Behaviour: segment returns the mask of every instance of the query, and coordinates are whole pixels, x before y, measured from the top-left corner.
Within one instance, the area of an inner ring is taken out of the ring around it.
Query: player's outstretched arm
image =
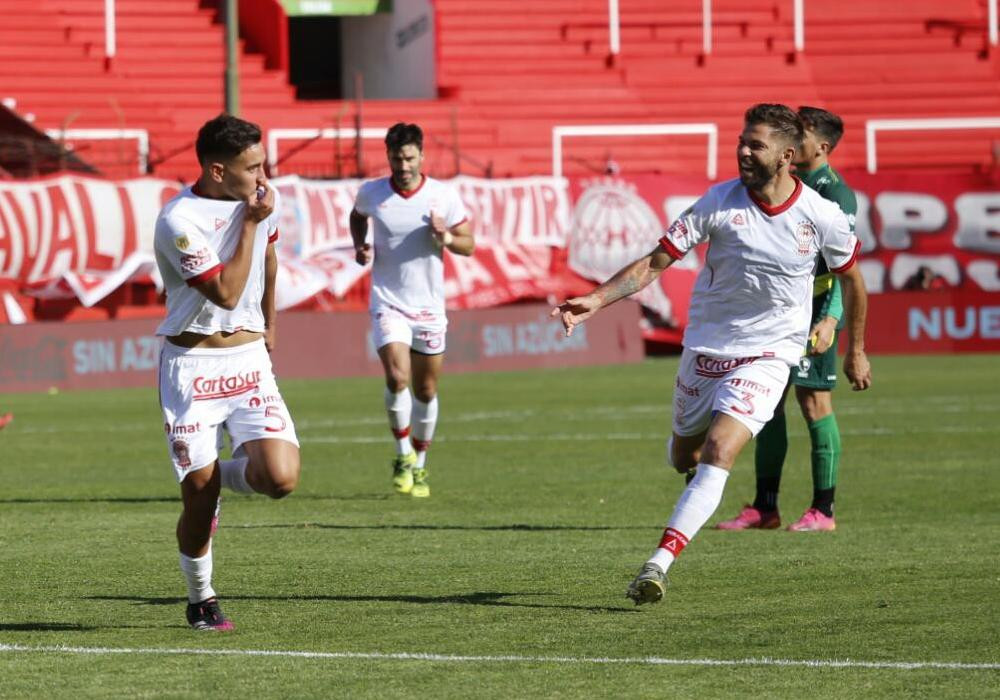
[[[356,262],[360,265],[365,265],[369,263],[373,260],[374,254],[371,245],[365,242],[368,230],[368,217],[360,213],[356,209],[352,209],[349,219],[350,229],[356,255]]]
[[[550,316],[560,316],[568,336],[572,334],[574,327],[582,323],[603,308],[622,298],[629,296],[641,290],[658,277],[675,260],[658,246],[653,251],[623,268],[611,278],[587,295],[569,299],[553,309]]]
[[[870,387],[872,383],[871,368],[864,349],[864,339],[867,311],[867,292],[858,266],[854,265],[847,272],[837,274],[843,286],[843,292],[848,340],[844,362],[844,372],[855,391],[864,390]]]
[[[230,310],[234,309],[242,295],[249,273],[252,258],[253,244],[258,225],[273,213],[274,201],[274,191],[269,187],[265,187],[267,193],[261,200],[255,191],[245,202],[244,217],[237,245],[232,256],[225,264],[220,274],[195,285],[196,289],[217,306]]]

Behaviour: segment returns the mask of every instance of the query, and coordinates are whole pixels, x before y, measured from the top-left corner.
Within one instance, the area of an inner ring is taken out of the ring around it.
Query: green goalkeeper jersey
[[[847,217],[852,231],[854,231],[857,208],[857,200],[854,192],[844,181],[840,174],[827,163],[815,170],[796,172],[796,176],[826,199],[836,202]],[[842,315],[842,299],[839,281],[829,270],[824,260],[820,257],[814,286],[813,319],[817,320],[829,315],[841,320]]]

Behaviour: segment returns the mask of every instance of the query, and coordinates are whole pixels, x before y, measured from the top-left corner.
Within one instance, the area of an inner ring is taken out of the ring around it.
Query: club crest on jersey
[[[734,226],[742,226],[746,225],[746,220],[742,213],[738,212],[731,218],[730,223]]]
[[[667,234],[672,238],[678,239],[689,235],[689,231],[686,225],[681,219],[676,219],[670,226],[667,231]]]
[[[188,442],[176,438],[172,443],[171,447],[178,467],[185,469],[190,467],[192,463],[190,458]]]
[[[804,256],[812,252],[812,243],[816,233],[815,225],[808,221],[803,221],[798,224],[795,235],[798,247],[798,252]]]
[[[174,243],[178,250],[182,251],[187,250],[190,244],[190,241],[186,235],[181,235],[174,238]]]
[[[218,231],[228,224],[228,220],[216,218],[215,221],[215,231]]]

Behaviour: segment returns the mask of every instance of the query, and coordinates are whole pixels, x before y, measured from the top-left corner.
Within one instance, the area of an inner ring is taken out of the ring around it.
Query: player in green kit
[[[790,385],[794,384],[796,397],[809,429],[814,492],[812,504],[799,520],[787,528],[792,531],[832,531],[836,528],[833,510],[841,449],[841,437],[832,404],[832,390],[836,383],[837,332],[842,328],[843,307],[840,284],[820,257],[815,280],[811,326],[808,345],[798,366],[791,369]],[[857,207],[855,194],[828,162],[828,158],[843,134],[843,121],[835,114],[814,107],[799,107],[798,114],[806,128],[802,147],[796,153],[796,176],[826,199],[836,202],[847,216],[853,232]],[[778,506],[778,491],[788,444],[783,398],[773,416],[757,436],[755,455],[756,479],[756,495],[753,504],[745,506],[737,518],[719,523],[716,527],[723,530],[777,529],[781,524]]]

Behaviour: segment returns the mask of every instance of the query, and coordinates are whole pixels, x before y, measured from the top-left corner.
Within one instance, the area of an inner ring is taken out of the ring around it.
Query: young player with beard
[[[784,105],[759,104],[747,110],[737,152],[739,178],[718,184],[673,222],[655,250],[624,268],[588,295],[567,300],[551,312],[560,317],[568,333],[602,308],[643,288],[700,242],[710,241],[704,266],[694,286],[674,393],[673,431],[669,451],[670,462],[682,474],[694,469],[695,475],[681,495],[657,548],[625,592],[637,605],[660,601],[665,590],[667,569],[718,507],[732,465],[745,444],[770,420],[788,380],[789,367],[798,363],[808,331],[816,256],[820,254],[843,283],[849,341],[843,369],[856,391],[870,387],[870,366],[863,349],[867,295],[856,263],[859,243],[842,211],[792,176],[789,169],[804,134],[798,114]]]
[[[426,458],[436,425],[438,413],[437,387],[444,356],[447,321],[445,310],[443,250],[466,256],[473,254],[475,242],[462,201],[452,187],[422,174],[424,134],[416,124],[397,123],[388,130],[385,141],[391,176],[367,182],[360,188],[349,220],[358,264],[373,262],[370,306],[373,339],[385,372],[385,406],[398,453],[393,462],[393,485],[397,492],[420,498],[430,496]],[[366,242],[369,218],[374,220],[372,243]]]
[[[820,256],[813,290],[811,328],[805,354],[791,371],[790,384],[795,384],[795,395],[809,432],[811,448],[810,456],[814,491],[812,503],[799,520],[787,527],[791,532],[835,531],[834,498],[838,478],[841,443],[839,428],[832,406],[832,391],[836,384],[837,335],[842,326],[843,305],[840,284]],[[847,217],[853,232],[857,205],[856,196],[829,162],[829,155],[843,136],[843,122],[837,115],[815,107],[800,107],[798,113],[804,124],[804,137],[795,159],[795,174],[803,183],[838,205]],[[715,527],[722,530],[773,529],[781,526],[778,504],[779,486],[788,443],[783,396],[773,417],[757,436],[755,450],[756,496],[752,505],[746,505],[737,517],[720,523]]]
[[[301,467],[296,432],[273,376],[269,354],[276,342],[275,278],[278,264],[273,244],[278,238],[276,192],[267,185],[264,169],[265,156],[259,127],[226,114],[205,123],[197,135],[196,150],[201,168],[199,180],[167,203],[156,220],[154,251],[167,296],[167,316],[156,331],[165,338],[159,367],[159,389],[167,441],[182,496],[183,508],[177,527],[181,568],[188,585],[187,621],[194,629],[224,631],[234,627],[221,610],[212,585],[212,537],[217,524],[220,486],[242,493],[261,493],[277,499],[289,494],[297,484]],[[223,427],[230,433],[233,459],[219,461],[217,439]]]

